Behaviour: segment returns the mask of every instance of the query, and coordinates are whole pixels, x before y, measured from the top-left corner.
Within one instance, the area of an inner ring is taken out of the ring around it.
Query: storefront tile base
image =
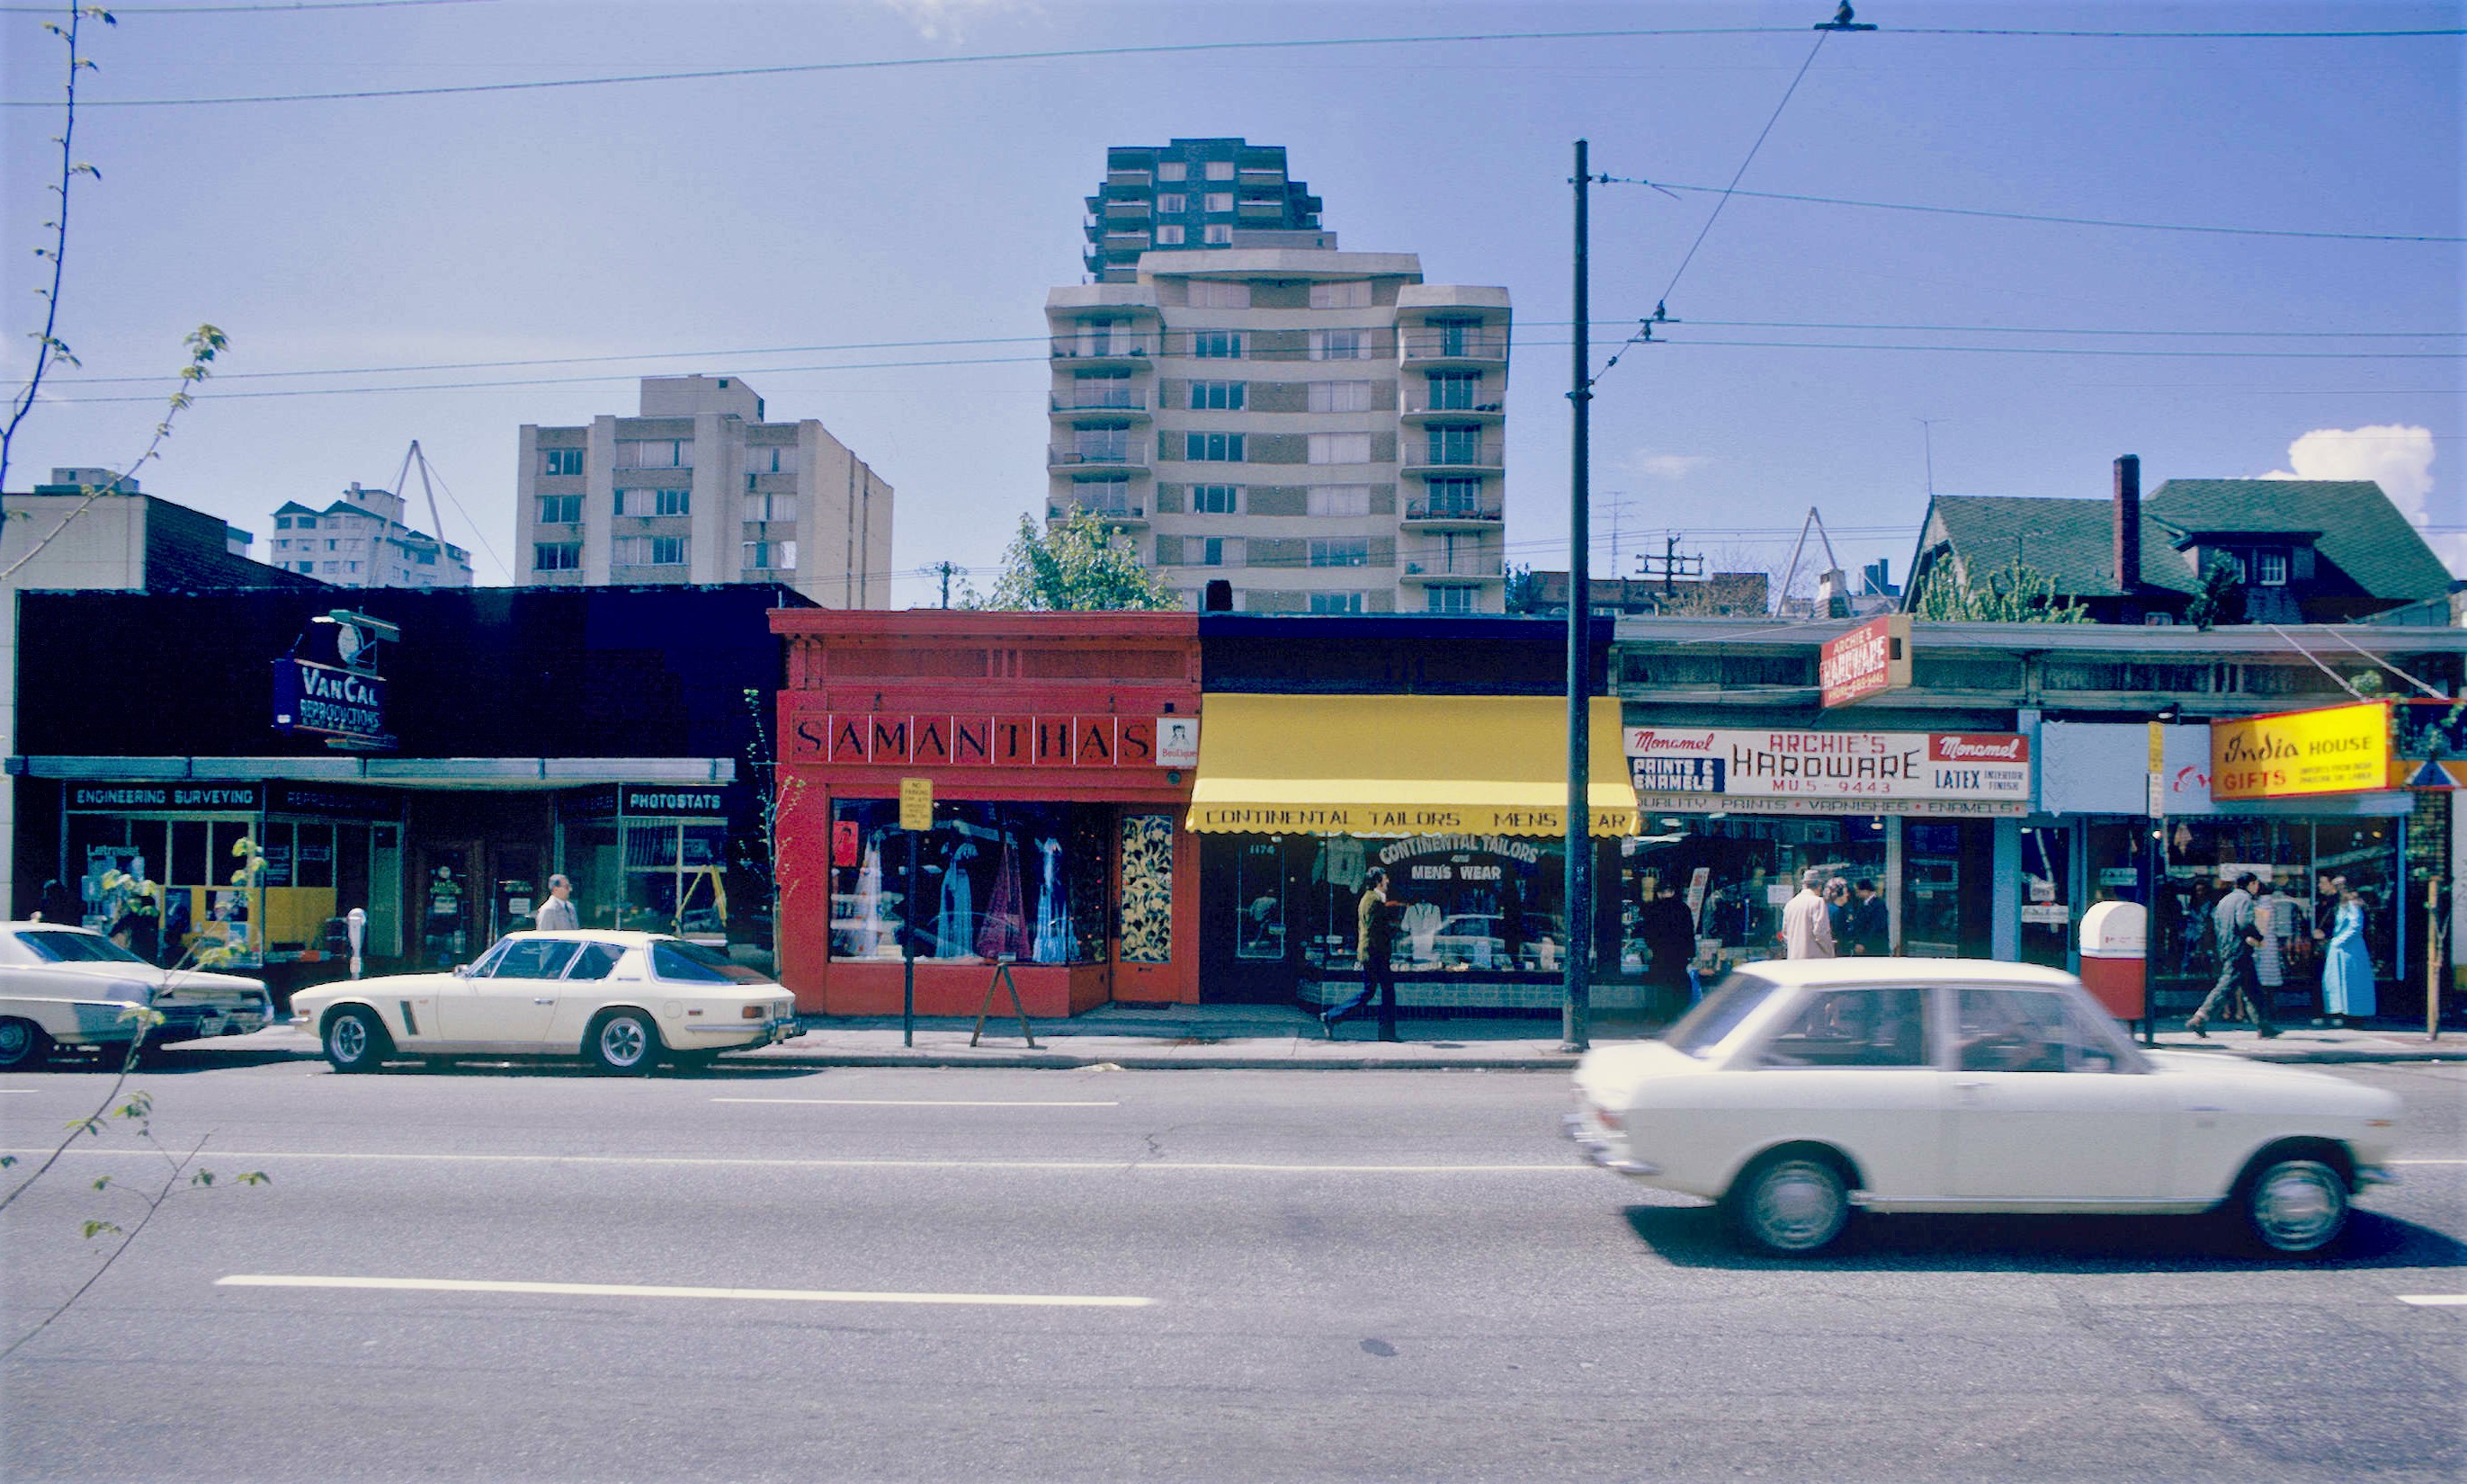
[[[1555,979],[1520,982],[1484,981],[1451,981],[1450,977],[1399,975],[1397,985],[1398,1005],[1405,1009],[1460,1012],[1492,1010],[1558,1012],[1566,1002],[1564,985]],[[1643,989],[1633,983],[1604,982],[1592,986],[1591,1004],[1603,1011],[1641,1010],[1645,1003]],[[1359,980],[1304,980],[1300,985],[1300,999],[1304,1005],[1323,1009],[1349,999],[1359,988]]]
[[[896,962],[832,962],[822,995],[799,991],[797,1001],[800,1013],[834,1016],[896,1016],[903,1011],[903,966]],[[1110,1001],[1104,965],[1059,966],[1013,964],[1010,971],[1026,1012],[1033,1018],[1063,1018],[1078,1015]],[[992,964],[936,963],[916,965],[916,1012],[921,1016],[975,1016],[985,1007],[995,970]],[[1013,1014],[1010,995],[996,988],[991,1012],[997,1018]]]

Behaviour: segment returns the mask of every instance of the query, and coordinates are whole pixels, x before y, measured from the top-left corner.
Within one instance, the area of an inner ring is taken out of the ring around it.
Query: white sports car
[[[2329,1247],[2345,1226],[2350,1195],[2385,1179],[2401,1103],[2395,1095],[2329,1075],[2204,1052],[2140,1051],[2072,977],[2042,968],[1975,961],[1853,958],[1760,963],[1734,973],[1658,1041],[1593,1049],[1580,1061],[1567,1131],[1596,1162],[1645,1183],[1717,1201],[1744,1242],[1772,1253],[1814,1253],[1838,1237],[1854,1206],[1876,1212],[2236,1213],[2266,1250],[2299,1254]]]
[[[93,930],[63,924],[30,921],[0,923],[0,1071],[38,1067],[53,1047],[99,1046],[105,1057],[124,1056],[139,1028],[131,1008],[149,1008],[164,1019],[147,1034],[147,1046],[260,1030],[274,1014],[266,986],[260,979],[195,970],[159,968]]]
[[[700,1061],[723,1050],[773,1044],[798,1034],[793,997],[775,981],[712,949],[669,935],[632,932],[558,931],[509,933],[473,964],[445,973],[405,975],[321,985],[293,996],[294,1023],[316,1034],[337,1072],[375,1071],[386,1059],[458,1055],[581,1056],[607,1073],[646,1072],[661,1060]]]

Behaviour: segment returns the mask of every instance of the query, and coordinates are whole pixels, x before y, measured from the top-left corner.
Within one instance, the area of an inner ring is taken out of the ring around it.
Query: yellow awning
[[[1565,835],[1567,729],[1564,700],[1538,697],[1314,696],[1210,693],[1203,701],[1200,752],[1188,825],[1193,832],[1417,834],[1447,832],[1551,838]],[[1638,833],[1636,796],[1625,773],[1618,702],[1594,697],[1590,710],[1590,833],[1612,838]]]

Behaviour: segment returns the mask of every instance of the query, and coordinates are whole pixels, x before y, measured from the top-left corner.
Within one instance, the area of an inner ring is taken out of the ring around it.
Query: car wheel
[[[31,1022],[16,1018],[0,1019],[0,1070],[19,1070],[32,1068],[42,1064],[50,1048],[50,1038],[39,1026]]]
[[[362,1007],[349,1007],[335,1013],[327,1023],[324,1038],[325,1054],[335,1071],[342,1073],[359,1073],[378,1070],[383,1056],[391,1049],[390,1039],[375,1014]]]
[[[2319,1159],[2290,1157],[2266,1163],[2248,1180],[2241,1203],[2246,1225],[2254,1240],[2270,1251],[2292,1255],[2317,1252],[2332,1245],[2344,1229],[2350,1209],[2346,1180],[2336,1168]]]
[[[603,1073],[621,1075],[648,1073],[658,1060],[661,1046],[656,1031],[646,1017],[637,1011],[622,1011],[608,1015],[595,1025],[586,1042],[585,1054],[595,1067]]]
[[[1734,1184],[1724,1203],[1734,1229],[1749,1247],[1777,1255],[1807,1255],[1824,1248],[1842,1233],[1850,1210],[1846,1186],[1839,1166],[1819,1155],[1788,1153],[1766,1157],[1749,1168]]]

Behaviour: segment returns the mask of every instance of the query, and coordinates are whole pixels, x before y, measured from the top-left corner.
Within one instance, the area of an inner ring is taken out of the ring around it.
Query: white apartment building
[[[825,607],[889,607],[894,491],[816,420],[767,423],[762,399],[738,376],[644,377],[637,416],[598,416],[587,427],[521,427],[518,474],[519,581],[543,585],[713,584],[744,581],[786,583]]]
[[[277,568],[349,588],[402,588],[470,587],[474,581],[468,551],[409,527],[403,520],[404,502],[398,493],[362,486],[354,481],[336,501],[322,509],[289,501],[274,512],[269,562]]]
[[[1083,508],[1100,512],[1194,608],[1213,577],[1230,583],[1235,610],[1256,613],[1504,613],[1504,418],[1511,325],[1505,288],[1424,284],[1416,255],[1238,247],[1202,252],[1151,251],[1140,258],[1136,281],[1055,287],[1047,296],[1052,374],[1048,520]]]

